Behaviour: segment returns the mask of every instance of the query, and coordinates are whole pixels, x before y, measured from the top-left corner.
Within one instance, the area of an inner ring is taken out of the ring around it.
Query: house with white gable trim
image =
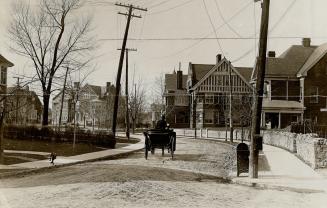
[[[189,63],[187,86],[188,93],[190,94],[190,127],[194,129],[195,125],[197,128],[214,127],[225,126],[229,121],[229,103],[232,102],[232,117],[234,125],[248,125],[251,115],[251,99],[253,91],[253,88],[250,84],[250,80],[252,72],[252,68],[242,67],[235,67],[225,58],[222,59],[219,53],[216,58],[216,65],[211,65],[195,64]],[[230,102],[230,91],[232,91],[232,99]]]

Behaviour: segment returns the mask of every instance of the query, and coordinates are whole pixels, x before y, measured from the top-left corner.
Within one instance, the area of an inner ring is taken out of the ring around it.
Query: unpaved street
[[[231,147],[225,144],[208,141],[178,138],[176,156],[172,162],[166,151],[165,157],[161,157],[161,151],[157,150],[155,155],[150,155],[148,160],[145,160],[143,150],[127,157],[114,160],[102,161],[53,169],[46,172],[0,180],[0,208],[22,208],[51,207],[55,208],[70,207],[82,208],[97,207],[236,207],[326,207],[327,197],[324,193],[302,193],[286,191],[268,190],[262,190],[225,183],[221,178],[227,176],[229,171],[228,164],[225,159],[227,153]]]

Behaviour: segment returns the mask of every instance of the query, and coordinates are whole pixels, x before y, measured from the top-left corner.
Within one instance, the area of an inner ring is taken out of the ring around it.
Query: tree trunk
[[[132,118],[132,133],[135,134],[135,123],[136,119],[134,118]]]
[[[49,107],[50,93],[42,93],[44,94],[43,97],[43,105],[44,103],[43,108],[42,123],[43,128],[45,126],[48,126],[48,121],[49,111]]]

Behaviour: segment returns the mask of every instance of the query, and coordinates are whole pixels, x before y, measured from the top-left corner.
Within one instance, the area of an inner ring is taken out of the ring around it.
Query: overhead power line
[[[218,13],[221,18],[226,26],[235,34],[238,36],[236,37],[242,37],[230,24],[225,18],[224,15],[223,15],[219,5],[218,0],[214,0]]]
[[[204,8],[207,15],[210,23],[213,29],[214,35],[215,33],[217,43],[220,51],[221,51],[222,55],[225,56],[224,53],[223,48],[222,50],[222,46],[218,38],[218,35],[212,20],[208,10],[207,6],[205,2],[205,0],[201,0],[203,1]]]
[[[182,37],[170,38],[166,38],[162,37],[164,38],[128,38],[128,40],[133,41],[187,41],[206,40],[251,40],[258,39],[258,37]],[[268,38],[271,39],[301,39],[305,36],[272,36]],[[122,38],[105,38],[101,39],[98,40],[102,41],[113,41],[122,40]],[[322,36],[320,37],[311,37],[314,39],[327,39],[327,36]]]
[[[170,11],[176,9],[185,5],[194,1],[195,0],[189,0],[185,2],[169,8],[155,12],[152,12],[147,15],[155,15]]]

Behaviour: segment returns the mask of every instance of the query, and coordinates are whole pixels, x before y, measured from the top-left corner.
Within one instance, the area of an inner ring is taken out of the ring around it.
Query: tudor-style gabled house
[[[253,89],[249,82],[252,74],[252,68],[235,67],[225,58],[221,59],[220,53],[216,58],[216,65],[189,64],[187,86],[188,91],[190,95],[190,127],[194,129],[194,125],[198,128],[225,126],[229,121],[229,113],[230,91],[232,91],[232,117],[234,125],[244,125],[248,124],[249,117],[251,116],[251,96],[253,92]]]

